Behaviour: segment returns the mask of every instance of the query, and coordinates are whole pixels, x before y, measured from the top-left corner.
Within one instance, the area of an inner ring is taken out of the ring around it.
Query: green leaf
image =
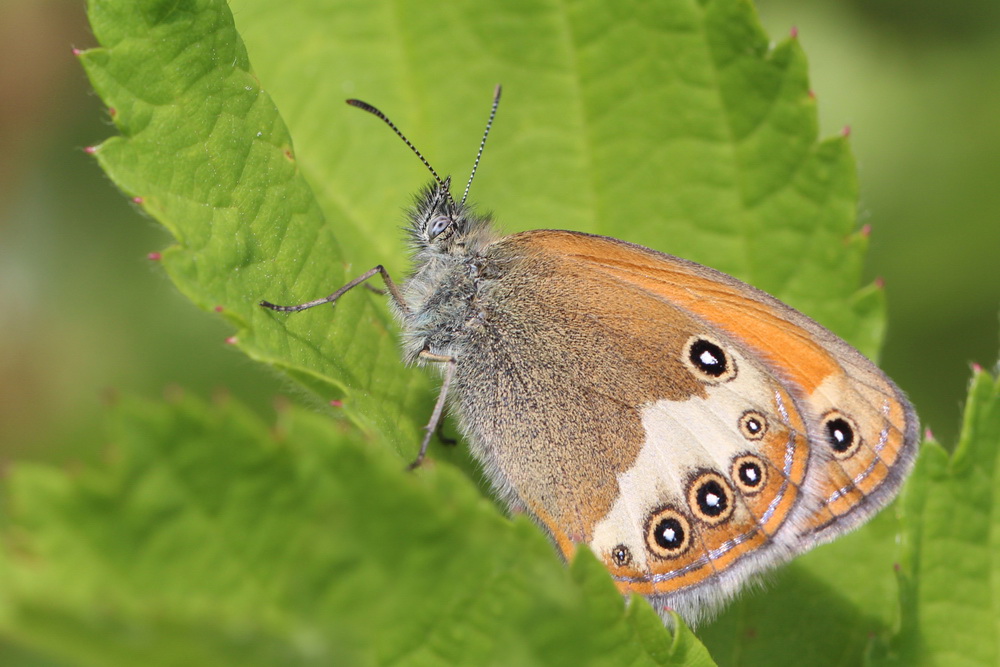
[[[893,566],[898,560],[896,540],[901,527],[893,505],[860,529],[801,557],[765,580],[763,586],[745,594],[728,608],[716,621],[697,633],[720,666],[765,665],[775,667],[807,665],[850,667],[861,664],[873,637],[886,635],[897,615],[898,593]]]
[[[372,442],[411,458],[435,396],[426,377],[399,364],[394,327],[380,298],[355,289],[336,305],[289,316],[260,310],[258,299],[294,304],[324,295],[380,262],[398,279],[407,267],[399,234],[400,210],[429,175],[393,134],[372,118],[342,104],[345,97],[362,97],[386,111],[442,173],[453,173],[460,184],[474,157],[494,84],[504,83],[505,97],[471,197],[495,209],[504,229],[561,228],[608,234],[693,259],[747,279],[823,322],[872,355],[882,334],[882,292],[874,287],[857,289],[867,236],[856,228],[856,176],[846,137],[818,141],[815,103],[809,93],[805,56],[794,38],[771,46],[748,3],[737,0],[660,0],[656,2],[498,3],[385,3],[233,1],[236,23],[222,0],[89,0],[89,15],[99,46],[80,57],[121,134],[96,146],[94,154],[115,183],[172,233],[177,243],[163,254],[164,267],[181,291],[206,310],[221,307],[243,351],[286,372],[324,400],[333,399]],[[774,660],[804,656],[802,645],[825,657],[834,643],[848,662],[859,655],[870,627],[886,627],[888,602],[859,615],[859,596],[846,591],[856,577],[891,599],[892,520],[822,549],[780,574],[778,587],[738,605],[708,633],[716,655],[745,656],[748,636]],[[842,635],[831,635],[828,624],[802,622],[806,606],[824,619],[860,619]],[[432,452],[435,459],[464,462],[462,447]],[[796,628],[797,646],[781,646],[790,624]],[[393,486],[379,489],[389,503],[400,500]],[[423,575],[439,585],[435,567]]]
[[[900,623],[890,640],[875,648],[873,664],[896,665],[995,665],[1000,663],[1000,460],[1000,378],[977,369],[970,385],[959,443],[952,455],[934,441],[926,443],[904,495],[903,559],[900,570]]]
[[[127,400],[116,409],[113,449],[106,464],[71,473],[38,466],[18,465],[3,492],[7,515],[0,568],[0,626],[8,637],[81,664],[119,665],[478,664],[586,664],[711,665],[706,652],[683,626],[671,640],[652,608],[637,599],[628,608],[598,561],[588,552],[567,569],[542,535],[526,519],[504,520],[464,476],[448,466],[429,466],[415,474],[406,472],[395,455],[361,440],[348,424],[292,407],[272,431],[235,402],[209,406],[190,398],[167,405]]]
[[[411,423],[383,406],[402,404],[418,412],[423,406],[410,390],[427,384],[420,374],[402,374],[386,312],[361,292],[339,305],[336,319],[326,310],[293,318],[279,317],[256,306],[261,298],[276,300],[326,294],[345,280],[344,264],[334,235],[341,222],[327,222],[296,160],[291,137],[274,104],[253,73],[225,2],[174,2],[94,0],[88,4],[92,27],[102,47],[84,52],[80,57],[94,86],[110,109],[121,134],[95,147],[96,157],[118,186],[172,232],[178,243],[163,253],[163,264],[182,292],[204,309],[219,309],[238,329],[237,344],[252,357],[279,366],[326,399],[343,399],[348,388],[353,390],[345,410],[358,422],[381,433],[398,433],[398,440],[409,444],[417,436]],[[376,399],[382,410],[369,409]]]
[[[379,262],[399,277],[406,268],[399,232],[400,210],[429,175],[391,132],[342,101],[353,94],[379,104],[444,173],[469,169],[496,81],[507,91],[473,195],[496,210],[505,229],[565,228],[613,235],[711,264],[777,294],[872,351],[879,336],[880,296],[856,292],[865,240],[855,232],[856,185],[852,160],[843,137],[817,143],[815,102],[809,97],[804,54],[793,39],[771,48],[748,4],[734,0],[637,3],[623,12],[619,3],[593,2],[568,5],[405,4],[234,1],[255,70],[226,7],[220,0],[154,1],[90,0],[91,22],[102,47],[85,52],[81,60],[122,134],[96,146],[96,157],[116,183],[173,233],[178,243],[164,254],[164,265],[181,290],[206,310],[219,306],[238,329],[237,343],[253,357],[284,369],[326,399],[342,399],[348,415],[368,431],[410,453],[432,396],[422,374],[404,372],[397,359],[394,328],[373,295],[357,290],[337,305],[291,316],[262,311],[256,301],[296,303],[323,296]]]

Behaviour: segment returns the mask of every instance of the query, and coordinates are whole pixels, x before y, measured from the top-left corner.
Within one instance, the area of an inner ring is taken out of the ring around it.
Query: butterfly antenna
[[[498,84],[496,87],[491,110],[489,117],[480,145],[470,176],[460,204],[464,205],[471,187],[472,182],[477,170],[486,142],[488,136],[498,108],[501,94],[501,85]]]
[[[449,186],[441,178],[428,161],[421,153],[385,114],[372,105],[357,99],[347,99],[345,103],[363,110],[379,118],[387,124],[405,143],[431,173],[439,185],[447,192]]]

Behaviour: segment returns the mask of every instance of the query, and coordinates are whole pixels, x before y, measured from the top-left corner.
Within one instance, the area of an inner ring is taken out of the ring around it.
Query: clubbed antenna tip
[[[492,124],[496,115],[501,95],[502,88],[499,83],[495,89],[491,110],[488,120],[470,176],[462,198],[461,203],[465,204],[474,177],[478,168],[479,163],[485,147],[486,141],[491,129]]]
[[[357,99],[347,99],[345,103],[363,110],[379,118],[387,124],[405,143],[431,173],[440,186],[446,189],[445,183],[423,155],[407,138],[387,116],[377,108],[370,104]]]

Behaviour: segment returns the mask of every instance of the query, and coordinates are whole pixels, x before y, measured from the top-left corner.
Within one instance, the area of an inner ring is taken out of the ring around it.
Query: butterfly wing
[[[700,610],[733,594],[749,576],[863,521],[892,497],[912,459],[916,440],[916,418],[902,394],[874,365],[822,327],[762,292],[711,269],[620,241],[570,232],[536,231],[509,236],[490,247],[482,264],[480,287],[457,359],[454,397],[469,439],[495,485],[512,505],[536,515],[568,557],[579,543],[587,543],[605,562],[623,590],[648,595],[695,618]]]
[[[618,279],[624,285],[656,295],[696,315],[738,340],[749,353],[762,360],[772,373],[793,390],[805,413],[811,442],[816,446],[806,487],[812,502],[805,503],[801,537],[816,542],[823,542],[866,520],[893,497],[915,457],[919,427],[916,415],[906,397],[886,375],[850,345],[814,321],[767,294],[725,274],[694,263],[612,239],[575,234],[556,233],[564,255],[578,258],[589,267]]]

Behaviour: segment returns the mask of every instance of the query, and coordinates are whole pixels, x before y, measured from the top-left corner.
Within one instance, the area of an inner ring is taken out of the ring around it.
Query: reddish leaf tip
[[[214,307],[214,311],[218,313],[220,313],[224,311],[224,307],[221,305],[217,305]]]
[[[797,39],[799,32],[797,26],[792,26],[790,32],[790,37],[793,39]]]
[[[849,137],[851,133],[851,126],[849,125],[845,125],[841,131],[841,135],[845,137]]]
[[[147,259],[151,261],[160,261],[162,258],[162,253],[154,251],[147,254]]]
[[[237,343],[239,339],[235,336],[230,336],[225,339],[225,343],[228,345],[233,345]]]

